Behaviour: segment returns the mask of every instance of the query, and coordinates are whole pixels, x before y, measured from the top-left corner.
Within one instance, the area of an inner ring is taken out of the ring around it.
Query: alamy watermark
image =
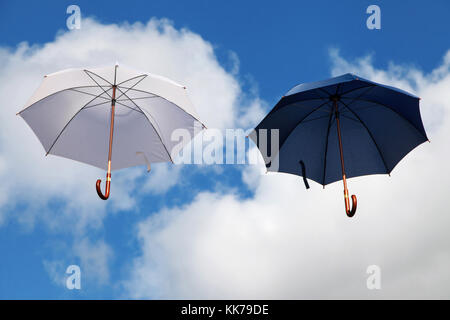
[[[371,5],[366,9],[366,13],[371,15],[367,18],[366,23],[366,25],[369,30],[373,30],[375,29],[380,30],[381,28],[381,10],[379,6],[377,5]]]
[[[66,13],[71,15],[67,18],[66,23],[66,25],[69,30],[80,29],[81,29],[81,11],[79,6],[77,5],[69,5],[66,10]]]
[[[67,267],[66,272],[69,275],[66,280],[66,288],[70,290],[76,289],[79,290],[81,289],[81,270],[79,266],[77,265],[71,265]]]
[[[367,289],[372,290],[380,290],[381,288],[381,268],[377,265],[370,265],[369,267],[368,265],[366,272],[369,276],[366,281],[366,283]]]
[[[209,165],[216,164],[261,164],[263,161],[265,166],[273,171],[278,171],[279,163],[278,159],[279,147],[279,129],[274,129],[248,130],[239,128],[222,130],[218,129],[207,129],[201,134],[196,135],[201,127],[194,127],[194,131],[184,128],[179,128],[172,131],[171,136],[171,141],[173,146],[170,151],[171,157],[176,164],[205,164]],[[258,153],[249,153],[251,143],[250,140],[258,143],[259,152],[262,156],[262,159]]]

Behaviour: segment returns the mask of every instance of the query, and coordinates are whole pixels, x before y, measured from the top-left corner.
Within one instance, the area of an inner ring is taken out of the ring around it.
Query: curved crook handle
[[[357,208],[357,199],[355,195],[353,195],[351,196],[352,200],[352,208],[350,209],[349,199],[348,196],[348,191],[345,195],[345,207],[347,216],[351,218],[352,217],[355,215]]]
[[[99,197],[103,200],[107,200],[109,197],[110,193],[110,189],[111,175],[109,174],[107,174],[107,178],[106,183],[105,192],[104,196],[101,190],[101,179],[98,179],[96,182],[96,190]]]

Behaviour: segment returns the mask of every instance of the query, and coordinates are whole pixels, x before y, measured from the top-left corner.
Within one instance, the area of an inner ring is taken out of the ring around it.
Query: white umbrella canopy
[[[205,128],[188,97],[186,87],[163,77],[130,69],[116,64],[115,66],[89,69],[70,69],[47,75],[40,86],[28,101],[23,110],[18,113],[28,124],[41,142],[47,154],[55,155],[86,163],[107,170],[106,190],[104,196],[100,189],[101,180],[97,180],[97,191],[100,197],[105,200],[109,197],[111,170],[115,170],[138,165],[147,165],[151,163],[172,161],[171,150],[180,141],[172,141],[171,134],[175,129],[182,128],[189,131],[192,138],[197,132],[199,127]]]

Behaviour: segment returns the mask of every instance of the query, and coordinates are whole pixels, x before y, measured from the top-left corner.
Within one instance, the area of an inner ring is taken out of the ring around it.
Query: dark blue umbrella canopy
[[[270,142],[270,129],[279,129],[279,150],[277,155],[268,155],[278,157],[279,167],[271,168],[266,152],[262,152],[269,171],[276,171],[300,175],[324,185],[343,179],[337,124],[337,117],[339,121],[342,144],[342,153],[345,160],[345,172],[347,178],[372,174],[389,174],[401,159],[417,146],[428,140],[420,115],[419,104],[420,98],[401,90],[367,80],[352,74],[347,74],[327,80],[297,85],[285,95],[255,129],[250,137],[262,151],[256,134],[261,129],[267,129]],[[302,173],[301,160],[306,170]]]

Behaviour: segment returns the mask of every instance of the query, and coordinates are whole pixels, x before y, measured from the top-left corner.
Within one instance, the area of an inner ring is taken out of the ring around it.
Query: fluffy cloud
[[[181,171],[182,167],[180,165],[170,168],[170,164],[163,163],[165,164],[160,164],[156,165],[157,169],[146,181],[142,189],[145,192],[150,191],[156,194],[166,193],[170,188],[177,184],[180,178]]]
[[[185,29],[177,30],[169,21],[153,19],[146,23],[104,25],[85,17],[81,29],[68,32],[60,32],[54,41],[41,45],[22,43],[16,48],[0,48],[0,59],[2,63],[0,74],[0,94],[4,100],[0,117],[0,223],[7,221],[13,208],[20,210],[14,216],[25,224],[31,226],[37,221],[42,221],[55,230],[72,230],[79,233],[87,226],[100,228],[108,206],[114,211],[131,209],[137,203],[132,195],[137,187],[137,177],[146,174],[145,168],[123,170],[113,174],[112,196],[107,203],[98,199],[94,186],[96,179],[104,176],[104,172],[73,161],[52,156],[44,157],[44,151],[34,134],[16,114],[39,85],[43,75],[67,68],[113,65],[116,61],[151,73],[163,75],[187,86],[192,100],[205,124],[210,127],[224,128],[233,126],[237,118],[248,119],[241,105],[247,102],[252,105],[251,112],[258,112],[259,100],[249,97],[242,99],[241,86],[237,78],[238,62],[235,57],[231,60],[234,66],[229,73],[217,61],[212,45],[197,34]],[[166,166],[156,166],[144,188],[147,192],[162,191],[155,186],[163,185],[166,192],[173,185],[180,168],[176,168],[174,172]],[[50,204],[59,210],[47,210]],[[169,172],[172,179],[165,179]]]
[[[80,267],[84,275],[93,280],[99,284],[104,284],[108,282],[110,277],[109,274],[109,268],[110,262],[113,257],[113,252],[109,245],[102,240],[98,240],[97,242],[91,242],[89,239],[85,238],[74,243],[73,253],[80,261]]]
[[[422,96],[421,110],[431,143],[425,143],[408,155],[393,171],[392,176],[368,176],[349,180],[349,191],[358,195],[359,208],[356,216],[350,219],[345,216],[341,183],[332,184],[324,190],[315,183],[310,190],[305,191],[300,177],[283,174],[270,174],[257,177],[259,168],[250,166],[242,178],[254,191],[254,197],[243,199],[236,193],[201,193],[192,203],[177,208],[165,209],[139,224],[139,238],[141,245],[141,255],[134,260],[130,278],[125,284],[130,296],[137,298],[324,298],[450,298],[450,236],[447,229],[450,224],[450,199],[447,194],[450,187],[450,172],[446,169],[450,160],[450,116],[450,50],[439,68],[429,73],[408,67],[392,64],[387,71],[374,68],[370,56],[354,61],[347,61],[334,50],[331,54],[333,74],[352,72],[379,82],[394,85]],[[382,290],[371,291],[366,288],[367,268],[371,265],[378,265],[381,269]]]
[[[43,265],[50,278],[55,285],[62,287],[66,287],[66,282],[68,275],[66,272],[68,265],[78,265],[81,271],[82,283],[88,283],[88,286],[92,284],[99,285],[106,285],[110,280],[110,264],[114,257],[112,249],[104,240],[91,241],[88,237],[80,237],[75,239],[71,248],[61,243],[56,249],[58,258],[54,260],[44,259]]]

